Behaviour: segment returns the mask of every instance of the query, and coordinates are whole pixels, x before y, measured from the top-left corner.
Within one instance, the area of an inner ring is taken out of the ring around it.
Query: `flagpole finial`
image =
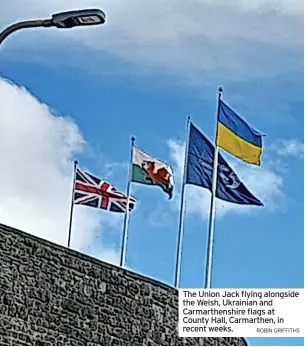
[[[223,88],[221,86],[218,88],[218,92],[221,93],[223,92]]]
[[[134,144],[136,139],[133,135],[131,138],[131,142],[133,146]]]
[[[191,120],[191,115],[189,113],[187,116],[187,121],[190,122]]]
[[[74,160],[74,165],[77,166],[78,165],[78,161],[76,160]]]

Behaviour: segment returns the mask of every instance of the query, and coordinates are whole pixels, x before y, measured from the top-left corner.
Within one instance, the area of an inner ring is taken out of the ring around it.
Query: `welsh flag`
[[[169,165],[149,155],[143,151],[133,146],[132,163],[132,174],[131,181],[143,184],[150,185],[155,185],[160,186],[163,191],[167,193],[170,200],[172,197],[174,184],[173,177],[173,171]]]

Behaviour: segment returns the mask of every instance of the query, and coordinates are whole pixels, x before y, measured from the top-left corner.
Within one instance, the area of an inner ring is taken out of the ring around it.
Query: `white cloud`
[[[278,207],[278,199],[283,196],[282,188],[283,184],[283,179],[278,173],[271,170],[266,162],[262,167],[255,167],[241,163],[236,160],[228,161],[228,162],[232,168],[238,175],[241,180],[250,191],[263,202],[265,207],[269,210],[273,210]],[[188,185],[186,187],[186,209],[188,213],[195,213],[201,215],[204,219],[208,218],[210,205],[210,195],[209,190],[194,186]],[[185,146],[183,142],[173,140],[169,140],[168,145],[173,162],[175,163],[176,181],[180,187],[182,181]],[[224,216],[227,212],[244,213],[248,213],[255,210],[260,208],[230,203],[217,199],[216,204],[217,216]],[[180,197],[178,193],[176,196],[177,202],[176,208],[178,206]]]
[[[304,152],[304,144],[297,140],[293,139],[289,140],[281,140],[272,145],[271,148],[274,151],[279,155],[283,157],[293,157],[298,159],[303,160]]]
[[[31,0],[32,6],[26,6],[26,0],[15,1],[7,4],[0,14],[0,22],[7,24],[12,21],[28,18],[47,17],[51,12],[86,7],[99,7],[107,12],[107,24],[101,27],[91,28],[80,28],[69,30],[43,29],[33,31],[33,37],[29,32],[18,36],[26,43],[31,36],[37,46],[37,37],[45,38],[47,34],[49,39],[39,42],[40,50],[47,41],[47,48],[54,50],[56,45],[60,51],[68,46],[60,45],[60,40],[65,39],[67,44],[74,42],[75,46],[85,45],[101,52],[105,51],[123,60],[137,64],[137,72],[140,65],[146,70],[156,69],[160,72],[183,74],[185,80],[200,80],[209,78],[232,78],[236,81],[252,78],[271,77],[301,68],[302,60],[298,66],[295,60],[296,51],[302,58],[303,40],[302,36],[303,16],[303,2],[296,0],[258,0],[254,1],[238,0],[195,0],[191,1],[175,0],[156,0],[149,3],[138,0],[129,1],[109,0],[100,1],[94,0],[66,0],[63,5],[62,0]],[[61,60],[59,55],[55,58]],[[281,54],[282,59],[277,58]]]
[[[1,223],[12,226],[62,245],[67,246],[69,216],[71,200],[72,172],[74,156],[81,152],[86,144],[77,126],[72,120],[54,115],[48,107],[35,98],[24,87],[18,87],[7,81],[0,79],[0,120],[2,129],[0,139],[0,177],[2,184],[0,203],[0,217]],[[72,240],[72,248],[83,249],[92,243],[97,232],[101,232],[100,220],[103,219],[102,226],[111,228],[114,219],[85,207],[75,206]],[[110,260],[114,260],[113,250],[106,249],[99,249],[99,257],[106,259],[111,254]]]

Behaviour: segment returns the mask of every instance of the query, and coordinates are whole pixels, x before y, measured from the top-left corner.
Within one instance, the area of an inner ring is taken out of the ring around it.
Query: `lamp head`
[[[70,28],[78,26],[82,26],[95,25],[104,24],[106,20],[106,16],[104,12],[100,10],[96,9],[86,9],[84,10],[78,10],[58,13],[52,15],[52,23],[54,27],[61,28]]]

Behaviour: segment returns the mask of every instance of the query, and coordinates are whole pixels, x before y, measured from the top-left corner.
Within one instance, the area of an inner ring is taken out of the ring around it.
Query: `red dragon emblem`
[[[145,159],[142,163],[142,167],[146,174],[146,179],[151,182],[150,183],[158,185],[167,193],[169,194],[169,199],[173,198],[172,197],[173,186],[170,180],[170,179],[172,175],[171,174],[166,168],[162,167],[161,168],[156,170],[155,167],[155,162],[151,161],[146,161]]]

